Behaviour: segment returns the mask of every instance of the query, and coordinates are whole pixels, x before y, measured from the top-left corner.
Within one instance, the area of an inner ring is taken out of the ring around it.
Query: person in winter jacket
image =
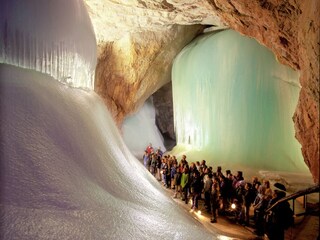
[[[198,208],[198,201],[201,196],[202,188],[203,188],[202,183],[200,176],[200,173],[198,171],[194,171],[193,174],[193,180],[190,187],[191,187],[192,201],[192,209],[195,210]]]
[[[212,212],[211,223],[216,223],[217,221],[217,212],[219,208],[220,202],[220,198],[219,185],[217,181],[214,181],[212,185],[211,198],[210,196],[211,204],[211,210]]]
[[[185,167],[182,174],[181,179],[181,188],[183,193],[183,197],[182,200],[184,200],[187,205],[188,202],[188,200],[187,196],[188,198],[189,182],[189,176],[188,169],[189,168]]]

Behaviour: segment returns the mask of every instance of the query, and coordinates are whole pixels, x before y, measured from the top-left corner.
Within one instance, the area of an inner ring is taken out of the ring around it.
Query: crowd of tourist
[[[292,223],[288,215],[293,215],[287,208],[291,210],[289,204],[285,202],[281,204],[270,213],[266,213],[266,209],[273,205],[276,201],[285,196],[286,187],[281,184],[277,184],[278,189],[272,191],[269,180],[259,181],[258,177],[254,177],[249,181],[244,179],[242,171],[238,171],[234,174],[229,170],[223,171],[219,165],[214,171],[213,166],[207,166],[206,160],[199,161],[188,163],[186,154],[178,161],[176,157],[172,155],[164,155],[160,148],[154,150],[151,143],[144,152],[143,159],[144,166],[151,174],[166,187],[172,189],[174,198],[181,198],[186,204],[191,200],[193,210],[198,210],[199,206],[199,200],[204,200],[204,205],[207,211],[211,216],[211,223],[217,223],[217,216],[227,215],[231,213],[236,217],[237,222],[243,225],[249,225],[249,219],[253,217],[255,232],[257,235],[262,236],[266,233],[270,239],[284,239],[284,230],[288,228]],[[250,208],[253,207],[254,216],[250,216]]]

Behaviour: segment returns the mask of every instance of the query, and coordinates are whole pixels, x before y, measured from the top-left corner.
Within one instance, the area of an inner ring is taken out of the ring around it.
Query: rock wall
[[[298,105],[293,118],[296,131],[296,137],[302,146],[302,152],[304,159],[312,174],[315,182],[319,183],[319,70],[319,55],[320,17],[319,12],[320,6],[320,2],[316,0],[305,1],[291,0],[284,1],[270,0],[249,1],[243,0],[215,0],[211,2],[215,10],[216,14],[235,30],[243,34],[254,38],[274,52],[280,62],[300,71],[300,76],[301,90]]]
[[[173,140],[176,140],[174,129],[174,124],[173,105],[172,86],[171,82],[161,88],[155,93],[153,95],[153,101],[156,111],[156,123],[161,133],[169,137]]]
[[[114,42],[108,42],[100,46],[98,62],[96,70],[95,90],[104,100],[116,121],[120,126],[124,117],[136,111],[143,104],[145,100],[162,86],[171,81],[171,68],[173,60],[177,53],[199,33],[204,29],[199,25],[189,26],[173,25],[172,27],[163,29],[162,31],[154,32],[147,31],[142,33],[130,34]]]

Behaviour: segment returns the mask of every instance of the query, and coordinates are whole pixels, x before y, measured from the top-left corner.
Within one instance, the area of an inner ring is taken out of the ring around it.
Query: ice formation
[[[156,125],[155,116],[155,109],[153,105],[152,98],[149,98],[144,104],[140,110],[135,114],[126,118],[122,126],[123,138],[126,144],[132,153],[137,157],[141,158],[147,146],[148,146],[150,142],[156,151],[159,147],[163,152],[166,150],[163,143],[163,138]]]
[[[93,84],[91,71],[95,63],[91,50],[95,48],[94,37],[87,32],[89,24],[82,2],[77,0],[25,1],[8,0],[1,2],[1,27],[0,100],[1,104],[0,173],[1,178],[0,221],[0,239],[169,239],[218,239],[219,237],[209,232],[199,223],[167,197],[158,182],[145,170],[143,166],[128,150],[103,102],[94,92],[70,87],[59,82],[64,74],[72,73],[73,86],[87,87]],[[56,53],[56,45],[64,49],[61,53]],[[36,51],[29,51],[29,46],[34,46]]]
[[[218,164],[229,168],[233,165],[239,165],[268,170],[301,171],[307,171],[301,152],[301,147],[294,137],[294,130],[292,118],[297,102],[300,89],[298,78],[299,74],[288,67],[278,63],[271,51],[260,45],[253,39],[243,36],[231,30],[208,34],[197,39],[187,46],[176,58],[173,67],[173,89],[175,128],[178,145],[172,153],[184,151],[189,155],[189,159],[196,160],[206,159],[211,164],[215,166]]]
[[[1,239],[196,239],[217,239],[198,222],[166,196],[158,181],[145,170],[143,166],[128,150],[102,100],[93,92],[70,88],[55,81],[51,77],[37,72],[3,64],[0,64],[1,104],[1,204],[0,229]]]
[[[85,6],[81,0],[74,0],[70,1],[60,0],[51,0],[47,1],[37,0],[19,1],[21,0],[0,0],[0,63],[5,63],[30,69],[34,69],[40,72],[48,74],[58,80],[71,86],[93,89],[94,83],[94,74],[96,62],[96,42],[91,23]]]

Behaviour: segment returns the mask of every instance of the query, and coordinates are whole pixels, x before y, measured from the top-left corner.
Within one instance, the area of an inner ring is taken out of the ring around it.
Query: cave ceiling
[[[185,25],[191,25],[198,24],[215,26],[217,28],[224,28],[228,26],[213,12],[213,7],[210,1],[198,0],[199,1],[163,0],[151,0],[147,1],[141,0],[135,1],[137,0],[85,0],[93,24],[97,39],[98,44],[104,42],[111,41],[115,41],[120,39],[129,33],[133,33],[149,31],[163,31],[164,28],[168,28],[174,24]]]

